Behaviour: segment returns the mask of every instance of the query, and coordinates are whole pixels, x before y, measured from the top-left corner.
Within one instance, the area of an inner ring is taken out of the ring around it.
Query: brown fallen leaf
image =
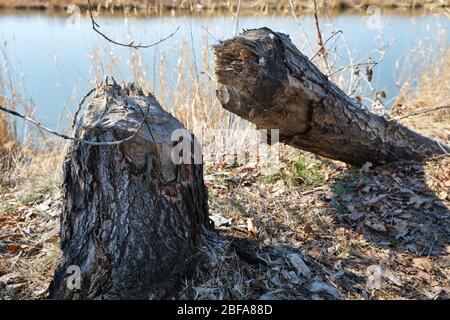
[[[317,247],[312,247],[307,250],[307,255],[315,259],[319,259],[322,255],[323,254],[321,249]],[[450,250],[450,247],[449,248]]]
[[[257,226],[256,222],[254,218],[248,218],[247,221],[247,228],[248,232],[254,235],[256,235],[258,233],[259,229]]]
[[[354,212],[352,213],[347,217],[352,221],[357,221],[361,219],[363,216],[364,218],[364,213],[358,212]]]
[[[364,223],[365,225],[374,230],[380,232],[385,232],[387,231],[386,227],[384,223],[380,221],[374,221],[366,220]]]
[[[380,201],[385,199],[389,195],[385,194],[380,194],[382,195],[375,196],[363,202],[365,206],[366,205],[373,205],[379,203]]]
[[[408,203],[409,205],[413,205],[415,209],[419,209],[421,205],[430,203],[435,199],[430,198],[426,198],[417,196],[414,196],[410,198]]]
[[[10,254],[16,254],[20,249],[20,245],[16,244],[11,244],[8,246],[8,250]]]
[[[303,232],[306,232],[304,233],[309,234],[313,232],[313,229],[309,223],[305,224],[303,228]]]
[[[333,285],[329,283],[327,283],[323,281],[315,280],[311,285],[309,289],[311,292],[316,293],[325,293],[330,295],[337,299],[341,296],[341,292]]]
[[[260,279],[255,279],[251,281],[250,285],[252,288],[254,290],[258,292],[266,290],[267,288],[264,281]]]
[[[0,276],[2,276],[8,273],[9,272],[7,268],[6,267],[0,266]]]

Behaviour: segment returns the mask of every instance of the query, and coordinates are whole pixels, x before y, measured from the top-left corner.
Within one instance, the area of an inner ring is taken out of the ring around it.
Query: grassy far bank
[[[110,10],[113,9],[129,9],[150,11],[158,11],[170,9],[180,9],[192,11],[211,10],[235,10],[237,6],[238,1],[213,0],[91,0],[92,5],[98,9]],[[319,9],[339,9],[360,8],[364,9],[371,5],[375,5],[385,8],[423,8],[450,7],[450,2],[443,0],[340,0],[318,0],[317,2]],[[66,9],[68,5],[73,4],[85,9],[87,8],[87,0],[0,0],[0,8],[31,9],[37,9],[42,10],[53,9],[57,10]],[[241,0],[241,10],[264,10],[268,9],[285,10],[290,10],[290,0]],[[307,0],[293,0],[292,3],[296,10],[313,10],[313,1]]]

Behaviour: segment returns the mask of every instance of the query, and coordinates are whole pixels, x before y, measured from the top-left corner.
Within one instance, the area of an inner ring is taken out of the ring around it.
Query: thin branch
[[[174,32],[167,36],[151,44],[145,45],[140,44],[142,43],[136,44],[133,41],[127,44],[128,43],[122,43],[114,40],[110,38],[99,30],[100,26],[95,20],[93,16],[93,13],[90,0],[88,0],[88,8],[92,25],[93,30],[103,37],[103,38],[112,43],[116,45],[121,46],[133,48],[135,49],[148,48],[155,46],[165,41],[173,36],[177,33],[180,28],[179,25]]]
[[[327,76],[331,76],[344,70],[349,69],[360,66],[375,66],[380,63],[377,61],[371,61],[373,62],[368,62],[358,63],[342,67],[338,69],[333,72],[328,74]]]
[[[95,88],[93,88],[84,96],[78,105],[78,107],[74,115],[72,122],[72,129],[74,129],[77,121],[78,115],[81,110],[83,105],[86,100],[95,90]]]
[[[123,140],[113,141],[100,142],[96,141],[92,141],[74,137],[59,133],[51,129],[46,127],[39,122],[33,119],[19,113],[13,110],[8,109],[0,105],[0,111],[3,111],[12,115],[23,119],[33,124],[43,130],[51,134],[59,137],[66,140],[69,140],[89,145],[96,146],[109,146],[118,145],[122,143],[132,139],[139,133],[143,126],[149,113],[150,108],[148,107],[146,114],[136,131],[131,135]]]
[[[390,121],[395,121],[407,118],[424,114],[435,111],[445,109],[450,109],[450,105],[440,105],[435,107],[434,107],[412,113],[402,116],[390,119]]]
[[[332,34],[322,45],[319,49],[310,59],[311,61],[314,60],[315,57],[324,50],[327,43],[334,37],[339,34],[342,34],[343,32],[342,30],[338,30],[338,31]]]
[[[239,20],[241,5],[241,0],[236,0],[238,1],[237,6],[236,21],[235,32],[235,36],[237,36],[239,27]]]
[[[449,156],[450,154],[444,147],[440,142],[436,141],[435,141],[442,150],[444,151],[445,155]]]
[[[373,60],[369,55],[369,60],[368,62],[370,66],[371,67],[368,67],[367,71],[373,72],[373,69],[383,61],[386,53],[392,43],[392,41],[384,46],[378,49],[372,51],[377,52],[381,55],[379,59],[377,60]],[[371,94],[375,93],[379,90],[374,89],[371,83],[371,79],[370,80],[366,71],[366,74],[362,75],[356,82],[352,90],[349,88],[351,90],[348,94],[349,96],[353,96],[358,88],[359,83],[364,79],[366,80],[366,83],[371,91]],[[353,66],[358,66],[358,64],[353,64]],[[373,75],[370,75],[371,78]],[[352,72],[353,76],[354,72]]]
[[[321,32],[320,27],[318,16],[317,1],[315,0],[313,0],[314,6],[314,17],[316,30],[317,34],[317,38],[318,44],[321,49],[319,51],[321,54],[324,60],[325,65],[327,69],[327,71],[329,71],[328,60],[327,62],[326,52],[324,48],[324,45]]]
[[[141,107],[137,104],[136,105],[139,109],[144,118],[143,122],[145,122],[147,128],[154,143],[155,142],[156,144],[156,141],[154,137],[150,126],[147,121],[147,117],[149,112],[150,107],[148,105],[147,110],[147,111],[145,114]]]
[[[216,38],[208,29],[207,27],[203,25],[202,27],[213,40],[219,44],[222,42],[221,40]]]

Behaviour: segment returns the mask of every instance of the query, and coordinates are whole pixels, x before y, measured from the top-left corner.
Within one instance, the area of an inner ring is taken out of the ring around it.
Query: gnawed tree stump
[[[144,94],[133,86],[101,85],[97,89],[82,118],[77,125],[77,136],[90,141],[115,141],[129,137],[136,131],[146,114],[146,122],[135,136],[119,145],[107,146],[93,146],[81,143],[73,143],[64,163],[64,207],[61,219],[61,247],[63,255],[55,273],[49,297],[56,299],[133,299],[164,298],[190,271],[196,267],[201,255],[198,249],[212,229],[208,215],[207,192],[203,179],[202,164],[185,164],[175,165],[171,159],[172,146],[171,135],[174,130],[184,128],[180,122],[164,110],[153,96]],[[77,271],[81,272],[77,289]]]
[[[368,161],[377,164],[403,160],[421,160],[429,156],[440,155],[450,151],[449,147],[440,145],[436,142],[413,131],[394,121],[390,121],[383,117],[372,113],[363,108],[360,103],[348,96],[332,82],[292,44],[287,35],[275,32],[267,28],[247,30],[241,35],[215,46],[216,72],[218,83],[217,95],[224,108],[255,124],[260,129],[279,129],[280,141],[289,145],[327,157],[351,164],[361,165]]]

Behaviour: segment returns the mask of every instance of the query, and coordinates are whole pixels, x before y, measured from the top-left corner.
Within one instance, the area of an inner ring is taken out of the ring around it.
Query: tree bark
[[[104,84],[97,89],[82,118],[77,124],[76,136],[91,141],[115,141],[129,137],[136,131],[140,124],[144,124],[134,137],[118,145],[106,146],[93,146],[77,142],[72,145],[64,163],[64,182],[63,186],[64,206],[61,218],[61,247],[63,255],[55,272],[49,297],[55,299],[135,299],[164,298],[176,288],[177,284],[196,267],[202,256],[198,248],[213,230],[208,215],[207,192],[203,179],[202,164],[185,164],[175,165],[171,158],[172,145],[171,135],[174,130],[184,128],[180,122],[164,110],[152,95],[147,95],[132,85],[123,87]],[[79,271],[80,286],[77,287],[77,271]]]
[[[267,28],[247,30],[241,35],[215,46],[216,70],[218,85],[217,96],[224,108],[255,124],[258,128],[269,129],[279,129],[280,141],[289,145],[327,157],[356,165],[361,165],[368,161],[377,164],[387,163],[399,160],[421,160],[429,156],[440,155],[450,151],[449,147],[440,145],[436,142],[413,131],[396,122],[370,112],[358,102],[348,96],[332,82],[294,46],[287,35],[275,32]]]

